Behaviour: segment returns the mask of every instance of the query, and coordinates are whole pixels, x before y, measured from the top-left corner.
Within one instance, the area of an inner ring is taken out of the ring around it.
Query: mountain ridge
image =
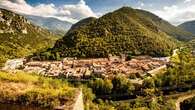
[[[43,28],[45,28],[54,33],[58,35],[62,36],[69,30],[72,25],[72,23],[66,21],[62,21],[58,19],[51,17],[44,17],[38,16],[28,15],[24,15],[26,18],[34,24]]]
[[[136,9],[137,10],[139,14],[144,15],[144,17],[147,17],[152,23],[158,27],[158,29],[166,33],[171,36],[172,36],[177,39],[181,41],[190,41],[190,40],[195,38],[193,34],[187,31],[177,27],[177,26],[172,25],[172,24],[167,21],[164,20],[158,16],[150,12],[144,10]]]
[[[141,55],[162,56],[166,56],[171,53],[171,51],[175,48],[177,44],[177,40],[168,35],[164,32],[159,30],[157,26],[153,25],[148,19],[145,19],[139,15],[135,9],[127,7],[123,7],[113,12],[111,12],[97,19],[87,21],[87,22],[80,26],[80,22],[72,26],[73,27],[77,25],[80,27],[71,29],[62,39],[58,40],[53,48],[48,50],[50,52],[42,53],[41,54],[47,54],[47,55],[65,57],[69,56],[74,57],[107,57],[108,54],[118,55],[122,53],[130,53],[133,55]]]
[[[10,11],[4,9],[0,9],[0,62],[1,64],[7,60],[8,59],[23,57],[33,53],[34,52],[40,51],[46,48],[48,48],[52,46],[57,38],[57,36],[48,31],[37,26],[35,26],[24,17],[20,15]]]
[[[156,30],[165,32],[167,34],[177,39],[177,40],[184,41],[189,41],[195,38],[195,37],[192,33],[181,28],[173,25],[167,21],[164,20],[158,16],[148,11],[137,9],[135,9],[131,8],[132,10],[141,17],[144,17],[141,19],[146,19],[150,21],[151,25],[150,24],[145,25],[147,26],[148,25],[148,28],[152,28],[150,26],[154,25],[156,26],[152,26],[156,28]],[[81,20],[77,23],[71,26],[73,27],[77,25],[84,24],[83,20],[88,20],[93,18],[94,17],[91,17]],[[124,7],[122,8],[119,9],[128,8],[129,8],[131,7]],[[69,31],[73,30],[73,28],[69,28],[71,29]],[[93,21],[96,19],[94,18],[92,21]],[[107,14],[109,14],[108,12]]]
[[[194,34],[195,37],[195,20],[191,20],[193,21],[188,21],[183,23],[178,26],[178,27],[190,32]]]

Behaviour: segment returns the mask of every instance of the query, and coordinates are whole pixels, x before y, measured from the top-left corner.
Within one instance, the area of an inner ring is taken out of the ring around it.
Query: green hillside
[[[169,54],[176,45],[177,41],[172,38],[165,33],[159,30],[157,26],[152,24],[151,21],[140,16],[137,12],[137,10],[128,7],[125,7],[103,16],[98,19],[88,20],[88,23],[83,25],[78,28],[70,30],[63,38],[57,41],[53,49],[51,49],[51,53],[47,52],[41,54],[44,56],[45,55],[49,58],[56,56],[66,57],[69,56],[74,57],[72,56],[81,57],[105,57],[109,54],[118,55],[121,53],[130,53],[133,55],[142,55],[161,56],[165,56]],[[79,24],[74,24],[77,25]]]
[[[195,20],[193,21],[189,21],[182,24],[177,27],[179,27],[185,30],[194,34],[195,34]]]
[[[181,41],[188,41],[194,38],[195,38],[193,34],[191,33],[189,32],[191,31],[186,31],[181,28],[171,25],[170,23],[155,15],[149,12],[142,10],[137,10],[136,9],[137,15],[138,13],[141,18],[149,20],[152,25],[156,26],[158,29],[166,33],[171,36],[172,36],[177,39]]]
[[[79,28],[83,26],[81,25],[85,25],[91,22],[93,22],[97,19],[93,17],[89,17],[84,19],[83,19],[76,23],[77,24],[72,25],[72,26],[69,31],[70,32],[71,31]]]
[[[78,89],[72,87],[65,81],[64,81],[57,79],[48,78],[36,75],[36,74],[21,72],[23,71],[17,71],[17,72],[13,74],[14,73],[1,72],[0,70],[0,103],[3,104],[14,104],[22,106],[37,107],[48,108],[42,110],[53,110],[53,108],[62,104],[66,104],[65,108],[66,107],[71,107],[70,103],[74,103],[75,97],[76,94],[77,96]],[[21,110],[36,110],[38,109],[33,109],[28,108],[24,109]],[[12,107],[7,110],[13,110],[13,108]],[[2,110],[6,109],[1,108],[0,108]],[[20,110],[16,108],[15,110]]]
[[[133,11],[139,16],[142,21],[146,21],[144,20],[150,21],[148,22],[152,24],[145,24],[146,27],[151,28],[151,26],[156,28],[158,30],[162,31],[171,36],[172,36],[177,39],[183,41],[188,41],[195,38],[192,31],[183,29],[179,27],[174,26],[168,22],[157,16],[150,12],[143,10],[142,10],[137,9]],[[71,27],[73,28],[69,29],[72,30],[76,28],[74,27],[79,27],[85,24],[86,23],[93,21],[94,21],[97,19],[95,18],[90,17],[80,21]],[[193,30],[193,28],[190,29]]]
[[[54,43],[57,37],[52,34],[46,30],[42,29],[39,27],[33,25],[26,19],[24,17],[9,11],[2,9],[0,9],[0,64],[1,64],[7,60],[9,58],[13,58],[22,57],[30,54],[34,52],[43,50],[43,49],[51,47]]]

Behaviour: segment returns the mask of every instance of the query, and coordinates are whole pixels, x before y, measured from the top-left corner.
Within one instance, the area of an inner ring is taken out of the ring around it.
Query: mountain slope
[[[195,20],[193,21],[186,22],[178,26],[181,28],[194,34],[195,34]]]
[[[48,31],[41,28],[33,25],[26,19],[24,17],[9,11],[2,9],[0,9],[0,63],[4,62],[6,59],[11,58],[22,57],[30,54],[33,52],[39,51],[45,48],[51,47],[54,43],[57,38],[57,37],[52,34]]]
[[[153,14],[149,12],[142,10],[135,10],[137,11],[137,15],[138,14],[143,18],[148,20],[160,30],[166,33],[171,36],[172,36],[177,39],[183,41],[188,41],[194,38],[195,38],[195,37],[193,37],[194,35],[188,31],[186,31],[182,29],[172,25],[168,22]]]
[[[70,56],[85,57],[105,57],[109,54],[119,55],[121,53],[130,53],[134,55],[141,55],[164,56],[168,55],[172,49],[176,47],[176,43],[177,41],[172,38],[165,33],[159,30],[157,26],[153,25],[149,20],[145,19],[138,14],[136,10],[128,7],[125,7],[103,16],[98,19],[89,21],[85,24],[75,29],[71,30],[61,39],[57,41],[53,49],[51,49],[51,54],[58,54],[62,57]],[[77,25],[79,24],[74,24]]]
[[[83,26],[84,25],[89,24],[87,23],[93,22],[97,19],[93,17],[89,17],[84,19],[83,19],[76,23],[77,24],[72,25],[72,26],[69,31],[77,29]]]
[[[40,26],[47,29],[56,34],[61,35],[63,36],[70,28],[72,25],[72,23],[64,21],[59,20],[55,18],[49,17],[45,18],[47,17],[34,16],[26,15],[24,16],[28,18],[27,19],[36,25]]]

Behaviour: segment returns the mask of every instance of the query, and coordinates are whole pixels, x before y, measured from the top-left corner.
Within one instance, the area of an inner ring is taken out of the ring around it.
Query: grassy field
[[[72,101],[74,100],[74,96],[76,91],[76,89],[69,86],[65,81],[48,78],[43,77],[32,74],[25,73],[21,72],[14,73],[0,72],[0,103],[14,103],[24,105],[29,105],[43,107],[48,108],[52,108],[56,106],[63,105],[67,102]]]

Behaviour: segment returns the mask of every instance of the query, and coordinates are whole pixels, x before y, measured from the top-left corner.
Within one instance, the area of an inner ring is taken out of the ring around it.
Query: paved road
[[[192,94],[185,96],[180,97],[177,99],[175,104],[176,108],[175,110],[180,110],[180,103],[187,99],[194,97],[195,97],[195,93],[192,93]]]
[[[178,97],[175,104],[176,108],[175,110],[180,110],[180,103],[187,99],[194,97],[195,97],[195,90],[193,90],[189,93],[190,92],[186,92],[170,95],[165,95],[164,98],[169,99],[176,99],[174,98]],[[127,103],[131,102],[136,101],[136,97],[135,99],[122,100],[118,101],[113,101],[116,102],[126,102]],[[151,98],[149,97],[142,100],[146,101],[151,101]]]

